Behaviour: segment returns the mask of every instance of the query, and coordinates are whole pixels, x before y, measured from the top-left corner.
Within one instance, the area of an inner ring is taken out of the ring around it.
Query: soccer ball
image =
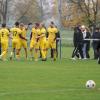
[[[93,89],[91,88],[95,88],[96,84],[93,80],[88,80],[86,83],[86,88]]]

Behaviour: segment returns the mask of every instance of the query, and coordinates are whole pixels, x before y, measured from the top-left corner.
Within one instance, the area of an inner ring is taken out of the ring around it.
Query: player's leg
[[[33,54],[34,42],[32,40],[30,43],[30,50],[31,60],[33,60],[34,59]]]
[[[16,59],[19,60],[20,60],[20,56],[21,44],[19,40],[18,39],[16,46]]]
[[[40,51],[39,46],[39,42],[35,44],[34,49],[34,60],[37,61],[38,61],[39,53],[39,49]]]
[[[0,56],[1,54],[1,41],[0,43]]]
[[[12,60],[14,55],[14,58],[16,58],[16,41],[12,41],[12,46],[11,50],[12,48],[10,55],[10,60]]]
[[[26,60],[28,56],[27,51],[27,42],[25,41],[23,41],[22,44],[23,47],[25,52],[25,58]]]
[[[5,41],[1,43],[2,51],[1,56],[0,54],[0,59],[4,60],[5,62],[7,53],[8,45],[8,41]]]
[[[53,56],[53,60],[55,61],[57,57],[56,48],[56,41],[52,43]]]
[[[46,61],[46,57],[47,59],[46,54],[46,45],[45,41],[43,41],[40,46],[41,50],[42,57],[42,61]]]

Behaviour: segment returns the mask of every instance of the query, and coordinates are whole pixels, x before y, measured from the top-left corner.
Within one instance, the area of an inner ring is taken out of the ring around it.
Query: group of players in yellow
[[[47,29],[45,27],[43,23],[35,23],[35,24],[32,28],[31,33],[30,44],[30,48],[29,46],[30,50],[31,60],[33,60],[38,61],[39,55],[39,54],[41,51],[42,61],[46,61],[47,59],[47,53],[49,48],[51,48],[53,51],[53,60],[56,60],[56,34],[58,31],[57,27],[53,24],[51,23]],[[6,24],[2,24],[2,26],[0,30],[0,40],[2,51],[1,56],[0,54],[0,59],[4,61],[8,60],[7,59],[7,54],[9,45],[9,41],[11,38],[12,44],[12,49],[10,55],[10,60],[13,60],[14,54],[16,55],[16,59],[19,60],[20,60],[20,52],[22,47],[24,48],[25,52],[25,59],[28,59],[28,55],[27,51],[28,47],[27,42],[27,32],[28,28],[22,23],[16,22],[14,27],[10,29],[9,30],[6,26]],[[46,35],[48,32],[48,37],[46,37]]]

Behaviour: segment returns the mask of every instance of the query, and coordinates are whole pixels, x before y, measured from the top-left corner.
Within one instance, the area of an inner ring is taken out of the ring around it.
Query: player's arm
[[[13,36],[12,30],[13,29],[9,30],[9,38],[12,39],[13,39],[12,35]]]
[[[19,37],[24,40],[27,41],[26,37],[25,39],[20,33],[19,36]]]
[[[45,34],[43,32],[40,36],[39,34],[37,38],[41,38],[45,36]]]

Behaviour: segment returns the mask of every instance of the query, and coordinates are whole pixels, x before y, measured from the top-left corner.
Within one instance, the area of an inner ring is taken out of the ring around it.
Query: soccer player
[[[24,39],[21,38],[20,43],[21,41],[21,47],[23,47],[25,51],[25,57],[27,60],[27,43],[26,39],[27,41],[26,37],[27,29],[24,25],[23,23],[20,24],[20,28],[22,32],[22,37],[26,38]]]
[[[38,57],[39,45],[38,33],[40,32],[39,25],[39,23],[35,23],[35,27],[32,28],[31,37],[30,46],[31,60],[33,60],[33,57],[35,61],[38,61]],[[34,50],[34,58],[33,55],[33,48]]]
[[[2,52],[0,56],[0,60],[1,59],[4,61],[8,60],[6,58],[6,56],[8,48],[9,34],[9,32],[7,28],[6,29],[6,24],[2,24],[2,27],[0,31],[0,36],[1,42]]]
[[[56,58],[56,39],[57,35],[56,37],[58,31],[56,27],[52,24],[51,23],[48,29],[48,47],[52,49],[53,51],[53,56],[54,54],[53,59],[55,62]]]
[[[20,55],[21,43],[21,39],[25,40],[26,42],[26,39],[22,36],[22,32],[20,28],[19,27],[19,22],[17,22],[16,21],[15,26],[16,27],[12,28],[11,28],[10,32],[11,30],[12,40],[12,46],[13,52],[11,52],[11,56],[10,59],[12,59],[13,54],[15,51],[16,49],[16,57],[18,61],[20,59]]]
[[[47,51],[47,47],[46,34],[46,30],[43,24],[41,22],[40,27],[40,34],[38,34],[39,41],[39,45],[42,56],[42,61],[46,61]]]

